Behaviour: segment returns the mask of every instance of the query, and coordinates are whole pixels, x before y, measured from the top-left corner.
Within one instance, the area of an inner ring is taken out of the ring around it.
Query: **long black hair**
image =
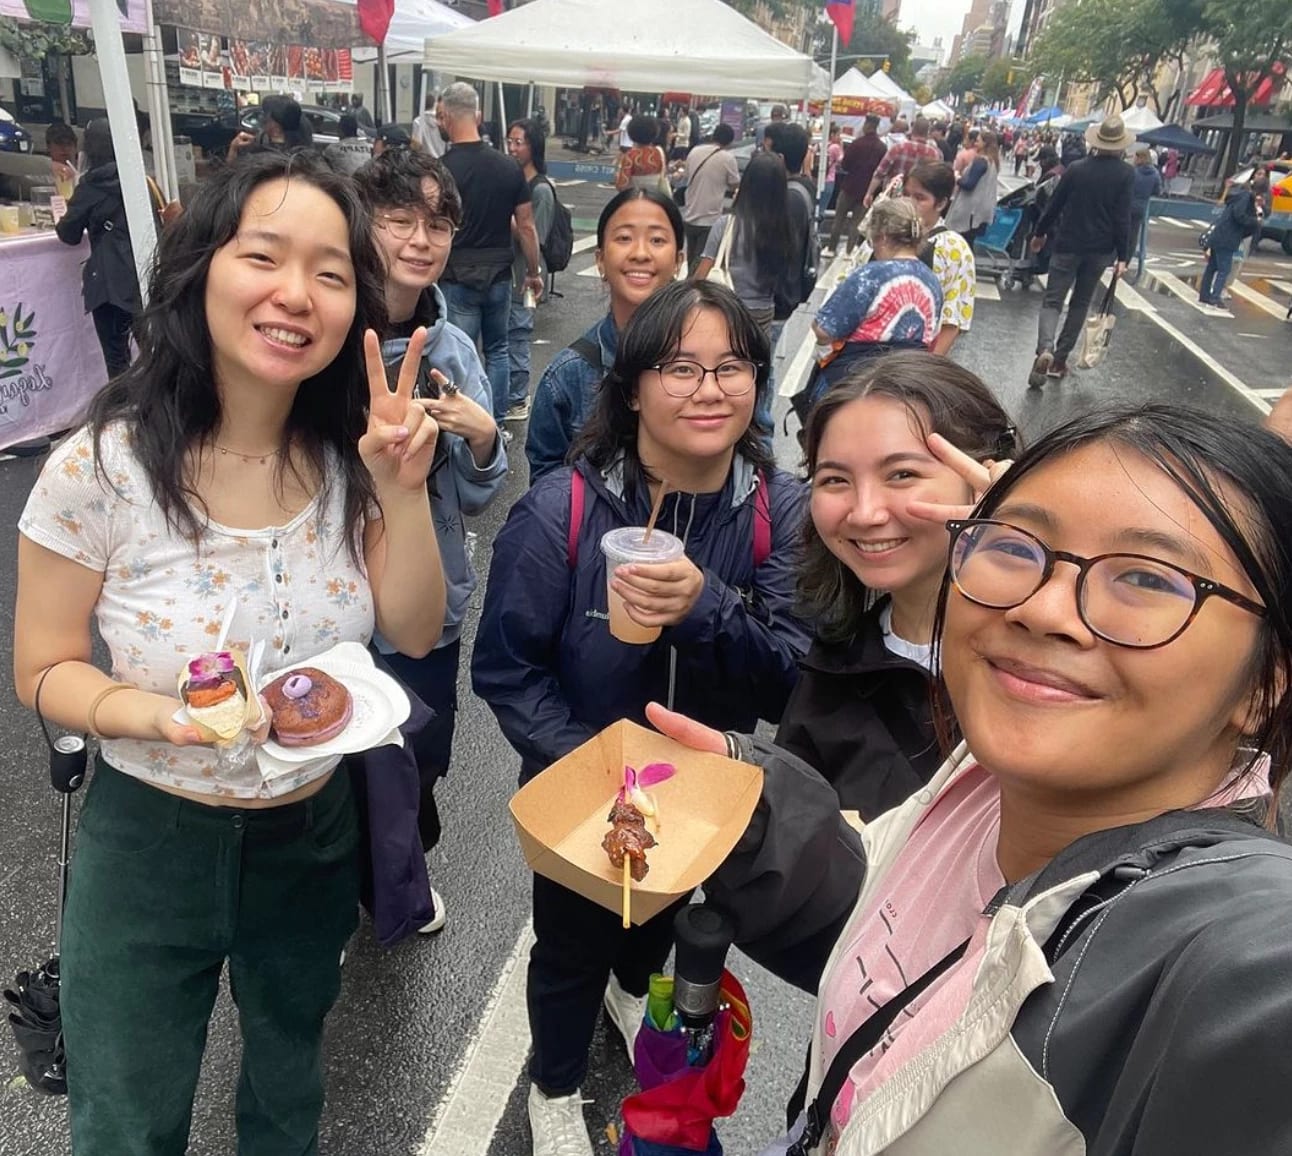
[[[679,208],[673,200],[655,189],[630,186],[619,192],[606,204],[599,217],[596,232],[597,250],[604,250],[605,236],[611,220],[621,207],[635,200],[647,200],[662,209],[667,216],[675,237],[679,253],[685,248],[685,224]]]
[[[805,431],[805,463],[809,485],[815,475],[826,430],[834,416],[854,401],[868,397],[887,398],[904,406],[921,440],[936,432],[976,461],[1013,459],[1021,445],[1015,425],[988,388],[976,375],[945,357],[924,351],[896,351],[867,363],[827,393],[814,408]],[[805,519],[802,534],[803,557],[797,584],[802,617],[814,623],[817,636],[827,642],[843,642],[855,637],[876,596],[826,545],[810,516]]]
[[[793,248],[789,218],[789,193],[785,165],[776,154],[761,151],[752,158],[741,180],[732,211],[732,227],[736,228],[742,251],[753,255],[758,268],[766,277],[779,276],[792,259]],[[736,245],[737,237],[733,237],[732,246]]]
[[[1041,439],[986,493],[974,516],[990,518],[1024,479],[1037,469],[1084,446],[1101,444],[1117,447],[1144,457],[1178,485],[1229,547],[1265,608],[1248,666],[1256,722],[1246,740],[1270,756],[1274,800],[1266,821],[1273,826],[1280,786],[1292,761],[1292,447],[1272,432],[1184,406],[1152,405],[1104,409],[1069,421]],[[935,648],[940,648],[951,584],[944,577],[934,632]],[[1181,673],[1181,678],[1206,677],[1202,670]]]
[[[539,175],[546,175],[547,170],[546,155],[546,143],[547,135],[537,118],[522,118],[512,122],[509,127],[509,131],[519,129],[530,149],[531,161]]]
[[[733,354],[759,364],[755,391],[766,388],[770,372],[770,348],[766,335],[740,300],[729,289],[709,281],[672,282],[656,291],[640,306],[620,338],[615,360],[599,389],[595,407],[570,452],[571,463],[582,455],[598,470],[608,469],[618,458],[623,460],[625,497],[631,501],[646,489],[648,479],[637,450],[639,415],[633,407],[641,376],[677,351],[690,318],[698,309],[712,309],[723,315]],[[736,452],[766,472],[775,466],[753,420],[735,445]]]
[[[211,439],[220,421],[220,401],[213,380],[213,360],[205,300],[208,271],[214,254],[236,235],[247,200],[257,187],[275,180],[302,180],[330,197],[346,216],[356,289],[356,308],[344,345],[329,366],[300,384],[286,424],[283,449],[298,447],[321,482],[323,499],[333,484],[345,486],[345,532],[352,557],[358,560],[360,534],[366,516],[377,507],[372,480],[358,453],[357,442],[366,430],[367,384],[362,335],[367,328],[385,331],[384,266],[371,238],[369,219],[352,182],[313,154],[264,151],[219,170],[200,186],[183,215],[162,232],[150,281],[149,308],[135,320],[140,357],[95,397],[87,416],[99,461],[101,436],[107,424],[121,420],[129,429],[134,453],[147,474],[155,501],[174,531],[199,544],[206,515],[188,468],[189,450]],[[290,466],[290,454],[279,455],[279,483]],[[329,451],[340,461],[339,478],[329,467]]]

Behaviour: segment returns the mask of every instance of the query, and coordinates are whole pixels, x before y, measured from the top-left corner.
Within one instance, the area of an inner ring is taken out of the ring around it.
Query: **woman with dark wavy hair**
[[[445,622],[445,591],[426,485],[439,429],[411,388],[425,331],[413,336],[396,391],[389,390],[374,331],[384,326],[382,265],[354,186],[319,159],[266,152],[217,172],[163,236],[139,333],[140,357],[95,399],[86,424],[52,454],[20,521],[14,660],[17,694],[48,721],[99,738],[100,752],[81,814],[61,959],[73,1153],[183,1154],[209,1017],[226,962],[245,1044],[237,1108],[239,1150],[275,1156],[314,1151],[323,1096],[320,1056],[323,1021],[339,990],[339,953],[356,924],[358,827],[348,776],[323,756],[272,774],[254,756],[272,721],[238,676],[222,680],[251,699],[241,735],[217,748],[179,712],[176,683],[233,668],[228,651],[264,643],[266,671],[295,666],[343,641],[367,643],[375,626],[406,654],[426,654]],[[111,674],[92,665],[92,619],[111,654]]]
[[[781,722],[776,742],[813,766],[835,786],[841,805],[868,820],[903,801],[928,781],[941,761],[932,708],[932,684],[937,672],[931,654],[934,615],[948,547],[944,507],[969,503],[974,495],[957,468],[960,454],[978,462],[1012,458],[1019,442],[1010,418],[978,377],[948,359],[922,352],[894,352],[855,372],[822,399],[809,420],[805,444],[811,515],[803,527],[803,565],[799,578],[800,614],[815,625],[816,636]]]
[[[473,661],[473,687],[494,711],[505,736],[521,756],[525,782],[620,717],[643,720],[646,702],[661,695],[712,721],[779,719],[808,636],[791,609],[803,491],[795,480],[775,468],[752,425],[755,390],[768,376],[768,345],[762,330],[731,291],[711,283],[673,283],[655,292],[632,316],[578,444],[574,465],[546,473],[515,506],[497,539]],[[534,876],[535,943],[527,985],[534,1039],[529,1106],[536,1151],[591,1152],[578,1095],[601,1002],[632,1050],[651,971],[659,971],[671,948],[674,907],[626,932],[614,914],[540,876]],[[633,623],[661,631],[655,641],[634,646],[617,640],[607,628],[607,565],[598,543],[610,529],[643,525],[663,483],[669,484],[657,524],[684,541],[687,554],[680,561],[622,566],[609,576]]]

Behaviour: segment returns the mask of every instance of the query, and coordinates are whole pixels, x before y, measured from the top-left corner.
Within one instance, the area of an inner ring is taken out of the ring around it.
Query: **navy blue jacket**
[[[515,505],[496,540],[472,665],[474,691],[493,709],[504,735],[521,756],[524,782],[619,718],[643,722],[647,702],[672,700],[674,708],[718,729],[752,729],[759,718],[778,721],[797,676],[797,660],[807,649],[811,634],[791,612],[806,491],[796,479],[775,469],[766,477],[773,532],[771,554],[755,574],[753,556],[756,477],[753,467],[737,455],[725,488],[714,495],[668,494],[658,524],[686,541],[688,557],[704,572],[705,586],[689,617],[649,645],[624,645],[609,634],[605,560],[599,548],[600,537],[613,528],[647,523],[650,502],[643,492],[630,504],[624,500],[621,471],[612,468],[604,477],[582,458],[575,466],[585,478],[585,505],[574,570],[568,560],[572,468],[568,467],[544,475]]]
[[[1251,191],[1243,186],[1232,186],[1226,196],[1222,212],[1212,229],[1210,248],[1224,250],[1237,250],[1244,239],[1250,236],[1255,232],[1259,222],[1255,199]]]

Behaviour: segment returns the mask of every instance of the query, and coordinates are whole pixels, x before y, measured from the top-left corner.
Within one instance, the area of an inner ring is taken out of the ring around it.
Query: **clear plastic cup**
[[[661,627],[643,627],[629,617],[623,601],[609,585],[616,568],[625,564],[662,563],[678,560],[685,554],[684,543],[673,535],[657,529],[653,530],[647,542],[644,527],[623,527],[608,532],[601,538],[601,549],[606,559],[609,626],[612,636],[626,644],[649,644],[661,635]]]

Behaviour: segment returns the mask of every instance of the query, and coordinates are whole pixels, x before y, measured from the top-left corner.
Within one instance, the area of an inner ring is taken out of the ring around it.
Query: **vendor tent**
[[[461,12],[435,0],[395,0],[394,13],[384,42],[387,62],[391,64],[414,64],[422,61],[427,36],[437,36],[462,28],[474,26],[476,22]],[[356,63],[376,58],[376,49],[356,49],[352,54]],[[338,0],[355,7],[356,0]]]
[[[933,121],[949,123],[955,118],[955,111],[941,101],[934,101],[920,108],[920,114]]]
[[[869,78],[871,82],[884,95],[895,102],[900,113],[909,116],[913,116],[917,108],[917,104],[913,97],[881,70],[877,70]]]
[[[613,4],[602,0],[535,0],[467,28],[426,39],[423,63],[457,75],[502,82],[607,87],[643,92],[678,90],[732,96],[803,99],[813,82],[813,60],[781,43],[720,0],[636,0]]]
[[[863,97],[877,99],[888,99],[888,95],[877,86],[858,69],[852,68],[835,81],[833,89],[833,96]]]
[[[1125,128],[1138,134],[1162,127],[1163,123],[1153,110],[1146,105],[1138,105],[1124,112],[1122,117]]]
[[[1147,130],[1138,134],[1137,139],[1138,143],[1148,144],[1159,148],[1174,149],[1179,153],[1215,154],[1216,149],[1206,144],[1195,135],[1178,125],[1170,124]]]
[[[1063,110],[1056,105],[1038,110],[1026,118],[1026,123],[1033,125],[1052,124],[1055,120],[1063,115]]]

